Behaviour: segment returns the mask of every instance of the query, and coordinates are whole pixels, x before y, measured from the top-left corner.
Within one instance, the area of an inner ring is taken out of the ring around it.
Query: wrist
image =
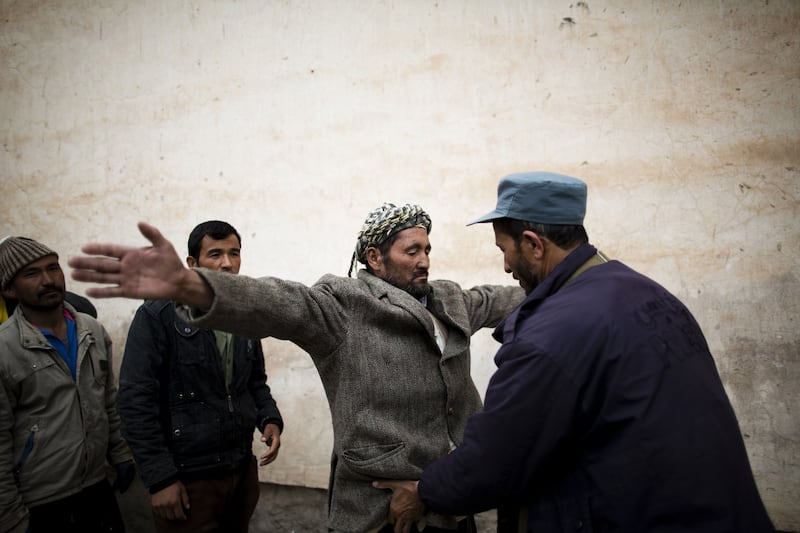
[[[172,476],[156,483],[147,488],[150,494],[154,494],[168,487],[178,481],[178,476]]]
[[[184,268],[175,288],[176,292],[174,300],[182,304],[195,308],[204,313],[208,311],[212,305],[214,297],[213,291],[208,283],[198,270],[194,269]]]

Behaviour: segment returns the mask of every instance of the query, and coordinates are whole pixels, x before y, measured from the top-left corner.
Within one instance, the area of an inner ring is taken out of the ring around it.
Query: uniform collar
[[[513,331],[519,319],[529,315],[547,298],[556,293],[565,283],[576,270],[597,253],[596,248],[589,244],[583,244],[568,254],[545,278],[508,317],[501,322],[493,332],[493,336],[497,341],[503,343],[504,339],[509,340],[513,338]]]

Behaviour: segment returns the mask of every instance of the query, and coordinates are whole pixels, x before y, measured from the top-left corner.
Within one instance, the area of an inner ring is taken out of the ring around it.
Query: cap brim
[[[474,224],[490,222],[497,219],[505,217],[507,215],[497,212],[499,211],[495,210],[490,212],[467,224],[467,226],[474,225]]]

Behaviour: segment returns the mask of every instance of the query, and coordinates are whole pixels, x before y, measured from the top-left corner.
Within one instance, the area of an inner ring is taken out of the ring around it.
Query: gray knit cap
[[[44,245],[30,238],[22,237],[9,236],[0,240],[0,288],[5,289],[18,272],[26,266],[44,257],[51,255],[59,256],[56,252]]]

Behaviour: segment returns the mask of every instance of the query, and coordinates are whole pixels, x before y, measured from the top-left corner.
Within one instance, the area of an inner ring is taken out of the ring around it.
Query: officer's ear
[[[545,238],[542,237],[537,233],[531,230],[524,230],[521,235],[520,246],[522,253],[527,254],[531,254],[532,257],[540,260],[544,253],[545,247]]]

